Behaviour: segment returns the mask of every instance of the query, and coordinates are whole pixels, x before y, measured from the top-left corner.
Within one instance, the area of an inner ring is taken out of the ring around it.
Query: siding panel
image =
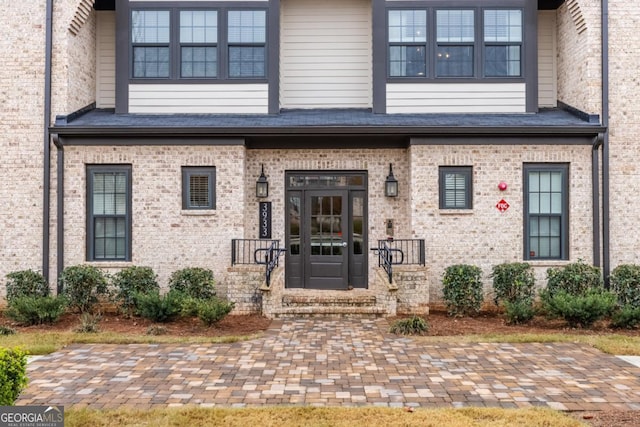
[[[129,113],[136,113],[166,114],[175,113],[222,114],[226,113],[235,114],[268,114],[268,84],[234,84],[196,85],[178,84],[174,85],[168,84],[139,84],[129,86]]]
[[[424,84],[418,83],[416,84],[387,84],[387,112],[391,114],[398,113],[519,113],[526,112],[526,104],[525,83],[436,83]]]
[[[280,100],[282,108],[371,108],[372,104],[371,3],[367,0],[281,0],[281,31]]]
[[[100,11],[95,13],[97,17],[96,46],[96,104],[97,108],[115,108],[115,42],[116,38],[115,31],[115,12],[109,11]]]
[[[538,73],[539,77],[538,86],[539,107],[557,107],[557,76],[556,53],[556,11],[540,11],[538,15]]]

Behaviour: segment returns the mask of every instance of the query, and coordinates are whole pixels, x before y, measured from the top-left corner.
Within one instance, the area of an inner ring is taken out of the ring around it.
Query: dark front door
[[[287,225],[286,242],[288,250],[286,254],[286,286],[299,288],[330,289],[367,288],[366,221],[366,172],[304,172],[287,172]]]
[[[308,267],[305,276],[306,287],[317,289],[346,289],[348,285],[348,237],[345,228],[348,223],[347,215],[348,207],[347,191],[341,190],[317,190],[305,192],[305,217],[303,221],[304,227],[303,232],[307,238],[309,246],[305,254],[305,263]]]

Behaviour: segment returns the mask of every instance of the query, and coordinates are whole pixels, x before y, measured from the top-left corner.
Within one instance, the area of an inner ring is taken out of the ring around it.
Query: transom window
[[[87,257],[88,261],[106,261],[131,260],[131,167],[127,165],[121,166],[110,166],[96,165],[87,167]]]
[[[567,246],[568,236],[568,165],[525,165],[524,199],[525,203],[525,259],[568,259],[568,250]]]
[[[138,79],[262,79],[266,78],[266,67],[267,13],[266,9],[254,10],[229,10],[225,8],[191,10],[171,8],[166,10],[152,10],[144,9],[131,11],[131,31],[132,77]]]
[[[440,202],[439,205],[440,209],[472,209],[472,167],[468,166],[459,167],[457,166],[443,166],[439,168],[439,198]]]
[[[471,8],[452,9],[444,7],[426,7],[410,9],[387,9],[388,70],[388,76],[394,78],[469,78],[488,77],[511,78],[522,77],[523,34],[523,9]]]
[[[182,167],[183,193],[183,204],[182,208],[186,210],[191,209],[215,209],[215,167]]]

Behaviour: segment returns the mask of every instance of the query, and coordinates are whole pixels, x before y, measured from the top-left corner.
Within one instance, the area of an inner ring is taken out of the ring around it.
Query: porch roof
[[[368,110],[344,109],[316,110],[285,110],[275,115],[252,115],[162,114],[158,115],[142,114],[115,114],[113,110],[90,109],[67,116],[57,116],[55,125],[50,129],[53,134],[65,137],[93,137],[97,138],[118,136],[135,137],[204,137],[239,138],[258,140],[276,137],[283,138],[341,136],[348,137],[401,138],[406,141],[410,137],[491,135],[500,136],[534,136],[577,137],[594,136],[604,131],[598,116],[566,111],[562,109],[546,109],[534,114],[375,114]]]

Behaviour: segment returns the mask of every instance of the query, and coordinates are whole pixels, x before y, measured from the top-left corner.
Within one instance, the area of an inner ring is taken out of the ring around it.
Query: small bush
[[[616,306],[616,298],[615,294],[596,289],[592,289],[581,295],[573,295],[564,290],[559,290],[552,295],[546,298],[545,307],[548,313],[552,316],[564,319],[570,327],[582,327],[586,328],[592,326],[594,322],[610,314]]]
[[[212,270],[201,268],[186,268],[173,272],[169,280],[169,289],[179,291],[188,296],[198,299],[208,299],[215,296],[215,283]]]
[[[152,325],[147,328],[146,333],[148,335],[156,336],[163,335],[167,333],[167,328],[157,325]]]
[[[640,307],[640,265],[625,264],[615,267],[610,277],[611,290],[617,294],[619,304],[622,306]]]
[[[0,347],[0,406],[10,406],[14,404],[23,389],[26,387],[28,380],[26,372],[27,362],[26,352],[18,348],[8,349]]]
[[[10,327],[2,325],[0,325],[0,336],[4,336],[13,335],[16,333],[16,330]]]
[[[108,296],[108,284],[104,273],[95,267],[88,265],[78,265],[65,268],[60,277],[60,284],[71,308],[81,313],[90,312],[97,303],[102,299]]]
[[[584,295],[593,289],[601,289],[603,285],[603,281],[598,267],[592,266],[581,261],[569,264],[561,268],[551,268],[547,270],[547,279],[546,296],[552,297],[557,292],[561,290],[571,295]]]
[[[635,329],[640,326],[640,307],[635,307],[628,305],[624,306],[613,314],[612,319],[611,325],[616,328]]]
[[[201,300],[197,306],[197,313],[198,317],[206,326],[210,326],[218,322],[231,312],[234,306],[234,302],[228,302],[215,297],[207,300]]]
[[[18,271],[7,274],[6,291],[6,298],[9,305],[16,298],[23,296],[48,296],[50,291],[49,287],[43,275],[40,273],[29,269],[29,270]]]
[[[159,292],[159,286],[157,282],[157,276],[151,267],[143,267],[133,266],[124,269],[112,276],[112,284],[115,289],[115,294],[114,299],[123,313],[127,315],[135,314],[137,310],[135,294],[146,293]]]
[[[507,320],[507,324],[514,325],[521,324],[529,322],[533,318],[535,314],[535,310],[533,306],[533,300],[524,299],[522,300],[513,302],[506,300],[504,302],[505,313]]]
[[[99,313],[95,314],[89,313],[83,313],[80,318],[81,324],[75,330],[76,332],[83,333],[98,333],[100,330],[99,324],[102,319],[102,315]]]
[[[146,294],[136,294],[136,305],[138,308],[139,315],[155,322],[168,322],[174,319],[181,311],[182,296],[175,292],[170,292],[163,296],[159,292],[155,292]]]
[[[482,271],[479,267],[470,265],[461,264],[447,267],[445,271],[443,282],[443,292],[449,315],[456,316],[476,315],[480,310],[483,300],[483,287],[481,279]]]
[[[52,324],[59,320],[60,316],[64,313],[67,303],[64,297],[38,296],[23,296],[13,299],[12,304],[6,308],[5,313],[8,317],[22,325]]]
[[[423,318],[414,314],[412,317],[398,320],[393,323],[390,328],[390,332],[399,335],[425,335],[429,329],[429,325],[427,321]]]
[[[502,301],[507,301],[513,303],[525,300],[533,300],[534,296],[535,277],[532,267],[527,263],[522,263],[515,262],[500,264],[493,267],[492,277],[495,296],[494,300],[497,306]]]
[[[186,296],[180,292],[176,291],[171,291],[181,296],[181,315],[188,317],[198,316],[198,312],[200,303],[205,300],[198,299],[190,296]]]

